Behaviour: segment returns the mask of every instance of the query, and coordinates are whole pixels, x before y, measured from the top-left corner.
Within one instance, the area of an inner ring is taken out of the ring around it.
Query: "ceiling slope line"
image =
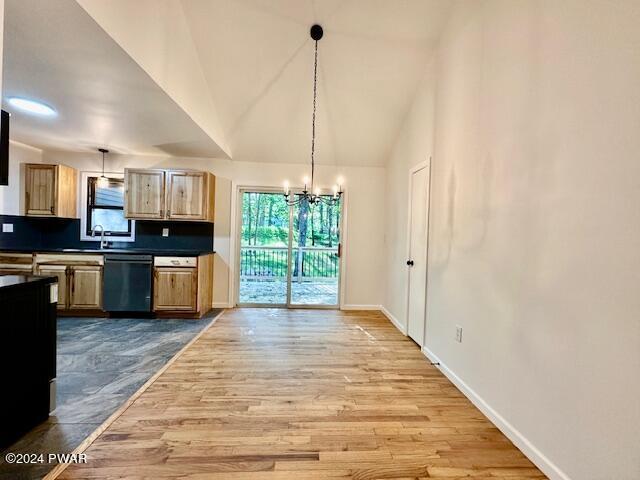
[[[134,2],[115,0],[108,2],[97,0],[75,0],[93,19],[151,78],[217,146],[220,152],[216,157],[231,159],[231,150],[225,138],[220,120],[203,72],[182,4],[179,0],[141,0]],[[143,18],[145,28],[141,29],[139,20]]]

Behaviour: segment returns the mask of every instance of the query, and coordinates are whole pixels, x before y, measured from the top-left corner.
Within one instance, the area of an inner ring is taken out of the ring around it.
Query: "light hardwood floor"
[[[239,309],[228,311],[167,370],[86,450],[89,464],[69,466],[58,478],[241,479],[288,479],[477,478],[541,479],[546,477],[434,367],[430,365],[417,346],[401,334],[379,312],[345,312],[318,310]]]

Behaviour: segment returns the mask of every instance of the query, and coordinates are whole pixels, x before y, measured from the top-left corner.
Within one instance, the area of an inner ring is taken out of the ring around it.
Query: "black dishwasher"
[[[104,310],[110,312],[151,312],[152,276],[152,256],[135,254],[106,254],[104,262],[104,283],[103,298]]]

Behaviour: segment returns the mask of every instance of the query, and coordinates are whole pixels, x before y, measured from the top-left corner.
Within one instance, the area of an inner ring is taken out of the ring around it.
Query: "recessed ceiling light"
[[[9,97],[8,100],[9,104],[17,108],[26,112],[38,115],[45,116],[55,116],[57,113],[53,108],[43,103],[33,100],[17,97]]]

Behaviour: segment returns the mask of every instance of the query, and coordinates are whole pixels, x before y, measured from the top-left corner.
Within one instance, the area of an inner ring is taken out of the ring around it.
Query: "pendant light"
[[[110,152],[109,151],[109,150],[103,148],[99,148],[98,151],[102,153],[102,175],[98,178],[98,182],[97,183],[100,188],[104,188],[108,187],[109,183],[109,179],[105,176],[105,155]]]
[[[342,181],[340,178],[334,187],[332,196],[322,196],[320,188],[315,187],[315,137],[317,89],[318,49],[318,42],[323,36],[323,30],[320,25],[316,24],[310,28],[310,35],[314,43],[314,64],[313,97],[312,132],[311,145],[311,177],[305,177],[303,181],[304,187],[302,193],[292,194],[288,182],[284,181],[284,193],[285,199],[288,205],[294,205],[307,202],[310,205],[323,203],[330,205],[336,205],[343,193],[342,188]]]

